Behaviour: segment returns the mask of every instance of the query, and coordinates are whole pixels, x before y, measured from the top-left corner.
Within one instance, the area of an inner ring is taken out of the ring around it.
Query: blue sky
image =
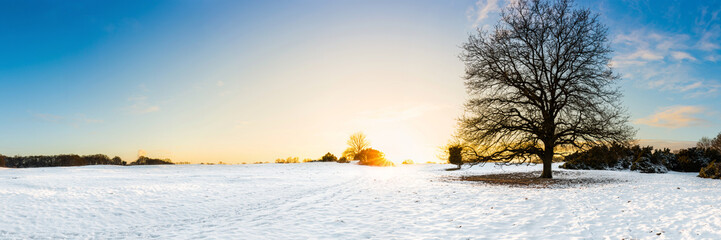
[[[483,0],[479,1],[189,1],[0,1],[0,111],[0,153],[8,155],[75,153],[84,154],[103,153],[131,160],[141,152],[178,161],[207,162],[269,161],[282,157],[320,158],[325,152],[342,153],[348,135],[364,130],[373,145],[399,161],[409,158],[419,161],[434,160],[437,148],[449,138],[466,96],[462,81],[463,65],[457,57],[462,43],[475,28],[493,25],[506,1]],[[638,139],[692,141],[721,132],[721,122],[721,1],[578,1],[577,5],[593,9],[609,27],[609,39],[615,52],[613,65],[623,77],[621,85]]]

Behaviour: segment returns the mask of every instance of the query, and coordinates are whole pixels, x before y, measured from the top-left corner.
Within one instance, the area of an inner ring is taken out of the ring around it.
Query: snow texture
[[[521,188],[448,180],[450,176],[540,170],[542,166],[516,166],[499,168],[492,165],[450,172],[443,170],[453,165],[407,165],[385,168],[333,163],[302,163],[304,164],[138,166],[97,166],[18,169],[0,169],[0,239],[58,238],[63,239],[303,239],[619,239],[721,239],[721,181],[696,177],[697,173],[644,174],[627,171],[594,171],[554,169],[560,171],[571,171],[584,177],[618,179],[609,183],[550,188]]]

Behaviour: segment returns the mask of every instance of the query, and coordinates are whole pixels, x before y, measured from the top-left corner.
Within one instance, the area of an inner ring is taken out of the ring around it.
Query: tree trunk
[[[543,157],[542,162],[543,160],[543,171],[540,177],[541,178],[546,178],[551,179],[552,177],[552,165],[554,153],[554,151],[553,147],[546,147]]]

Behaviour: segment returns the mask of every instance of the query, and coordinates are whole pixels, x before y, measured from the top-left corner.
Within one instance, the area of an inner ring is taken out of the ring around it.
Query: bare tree
[[[703,137],[697,142],[697,146],[698,148],[709,149],[714,149],[720,152],[721,152],[721,133],[720,133],[714,138]]]
[[[466,112],[460,120],[461,137],[479,147],[480,161],[498,161],[506,163],[519,163],[540,159],[544,163],[541,178],[552,178],[551,164],[557,148],[584,148],[595,145],[617,142],[625,143],[636,133],[628,124],[628,115],[620,103],[621,93],[614,85],[619,78],[609,66],[611,50],[607,39],[607,29],[589,9],[576,9],[571,0],[544,1],[536,0],[520,0],[503,10],[499,21],[491,31],[481,31],[471,36],[463,46],[461,57],[466,67],[465,82],[470,98],[466,105]]]
[[[361,132],[357,132],[353,134],[352,134],[347,142],[348,148],[344,151],[343,156],[347,157],[348,159],[361,160],[354,157],[363,150],[369,147],[370,147],[370,144],[367,140],[365,135]]]

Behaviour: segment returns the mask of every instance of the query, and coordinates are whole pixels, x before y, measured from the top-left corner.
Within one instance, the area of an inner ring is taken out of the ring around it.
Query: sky
[[[463,63],[459,60],[460,46],[476,28],[488,28],[497,21],[500,10],[510,2],[502,0],[406,1],[0,1],[0,155],[68,154],[102,153],[132,161],[140,154],[177,161],[230,163],[268,161],[289,156],[318,159],[328,151],[340,156],[351,133],[363,131],[373,146],[395,161],[411,159],[417,162],[436,161],[440,147],[451,137],[467,96],[463,83]],[[704,136],[715,136],[721,128],[721,1],[577,1],[577,6],[592,9],[609,28],[609,42],[614,50],[612,66],[622,77],[619,83],[638,138],[652,144],[690,144]]]

